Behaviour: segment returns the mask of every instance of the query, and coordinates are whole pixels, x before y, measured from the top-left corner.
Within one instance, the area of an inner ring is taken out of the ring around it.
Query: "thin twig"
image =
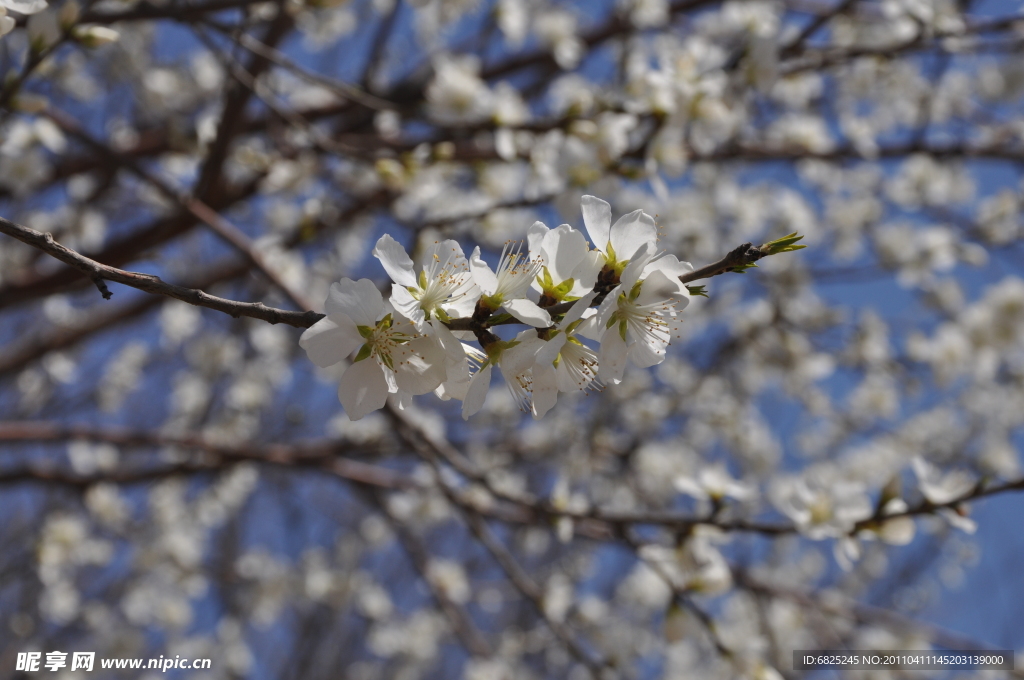
[[[751,243],[744,243],[731,251],[719,261],[705,266],[679,277],[683,284],[716,276],[756,262],[769,254],[766,245],[755,246]]]

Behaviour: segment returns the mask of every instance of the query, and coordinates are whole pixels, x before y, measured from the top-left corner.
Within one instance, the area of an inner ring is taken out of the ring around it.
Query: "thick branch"
[[[49,233],[44,234],[0,217],[0,231],[44,252],[78,270],[93,280],[100,278],[132,287],[150,293],[174,298],[193,305],[213,309],[237,317],[245,316],[262,320],[274,324],[280,323],[303,328],[309,328],[324,315],[312,311],[296,312],[268,307],[259,302],[247,303],[230,300],[211,295],[201,290],[187,288],[164,282],[158,276],[123,270],[105,265],[82,255],[57,243]]]

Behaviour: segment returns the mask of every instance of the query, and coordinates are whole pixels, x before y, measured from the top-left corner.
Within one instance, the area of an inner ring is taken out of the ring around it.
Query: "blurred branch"
[[[151,223],[112,242],[101,251],[93,255],[93,259],[116,265],[137,259],[145,252],[186,233],[200,222],[190,214],[182,213],[158,218]],[[17,278],[12,277],[12,283],[0,287],[0,309],[37,299],[57,292],[75,283],[77,279],[73,269],[60,269],[52,273],[40,274],[31,273]],[[214,209],[223,208],[250,197],[257,189],[258,179],[223,195],[219,204],[209,204]]]
[[[51,421],[0,421],[0,443],[64,443],[77,440],[101,442],[124,447],[150,446],[154,447],[173,446],[201,451],[234,462],[255,462],[302,469],[337,463],[338,476],[382,488],[423,488],[424,484],[398,472],[363,462],[340,457],[341,453],[381,453],[380,447],[358,447],[342,440],[322,440],[292,444],[264,444],[255,442],[233,445],[218,443],[197,435],[170,435],[144,430],[82,424],[67,424]],[[473,505],[454,489],[455,503],[498,520],[518,524],[548,524],[560,517],[570,517],[576,524],[576,532],[595,540],[615,540],[623,527],[635,525],[657,525],[685,534],[700,524],[713,525],[724,531],[751,532],[772,535],[795,533],[793,526],[721,520],[711,516],[700,518],[677,512],[640,511],[632,512],[574,512],[556,508],[547,502],[502,493],[487,482],[486,475],[478,472],[447,441],[440,444],[399,413],[397,433],[404,441],[426,459],[439,458],[470,473],[466,476],[486,486],[490,492],[508,504],[487,506]],[[81,485],[117,480],[105,475],[85,478],[59,476],[53,477],[31,477],[40,481]],[[211,470],[208,465],[194,470],[198,472]],[[172,469],[164,475],[177,474]]]
[[[280,51],[267,45],[248,34],[234,34],[232,29],[217,22],[207,21],[206,25],[231,38],[234,42],[252,53],[268,60],[275,65],[285,69],[307,82],[323,87],[347,101],[353,102],[374,110],[394,110],[398,108],[395,104],[381,97],[372,94],[357,86],[334,78],[310,71],[295,62]]]
[[[452,626],[456,635],[470,654],[480,657],[489,658],[494,654],[491,646],[474,624],[468,612],[431,579],[429,574],[430,562],[430,554],[423,542],[411,529],[392,515],[385,501],[375,492],[369,496],[397,536],[401,545],[418,573],[431,592]]]
[[[1017,14],[1013,16],[979,21],[962,28],[926,32],[920,26],[914,37],[902,42],[883,46],[862,46],[835,48],[824,48],[804,51],[801,59],[788,63],[780,69],[783,76],[840,65],[864,56],[882,56],[888,58],[901,53],[917,50],[936,50],[957,53],[964,51],[961,47],[952,48],[945,43],[946,39],[964,38],[980,34],[1012,30],[1015,25],[1024,19],[1024,15]]]
[[[810,38],[827,23],[834,18],[844,13],[848,10],[855,4],[857,0],[842,0],[838,5],[826,12],[817,16],[788,44],[783,47],[780,51],[780,57],[785,58],[799,53]]]
[[[177,190],[139,165],[134,159],[124,157],[92,137],[71,117],[57,110],[49,109],[45,114],[63,129],[103,155],[125,167],[155,188],[166,197],[180,206],[226,241],[258,268],[271,282],[287,295],[299,309],[308,309],[312,306],[302,293],[290,286],[271,266],[245,233],[202,201]],[[109,298],[109,292],[103,296]]]
[[[402,6],[402,0],[393,0],[392,4],[385,17],[379,20],[377,31],[373,38],[366,64],[361,80],[361,85],[364,90],[371,89],[382,65],[387,46],[395,31],[398,16]]]
[[[222,444],[200,436],[177,436],[142,430],[40,421],[0,421],[0,443],[64,442],[79,440],[95,441],[126,447],[176,447],[201,451],[216,458],[200,463],[190,463],[151,470],[106,473],[93,476],[74,476],[50,470],[24,470],[4,480],[32,479],[76,486],[86,486],[99,482],[130,483],[183,473],[212,471],[223,467],[225,463],[254,462],[287,467],[317,467],[347,480],[387,489],[418,488],[419,483],[403,473],[342,456],[341,452],[356,453],[380,452],[378,447],[362,447],[340,440],[332,440],[292,444],[271,444],[249,443],[237,446]]]
[[[127,304],[113,307],[106,306],[102,309],[91,308],[81,319],[69,324],[58,325],[46,331],[27,335],[5,347],[5,351],[0,356],[0,377],[23,368],[31,362],[50,352],[70,347],[96,334],[116,328],[119,324],[139,316],[151,310],[162,302],[162,296],[142,296]],[[226,262],[213,264],[195,284],[187,287],[194,288],[206,288],[244,275],[250,270],[247,262]]]
[[[863,529],[870,529],[875,528],[881,523],[903,517],[911,517],[935,514],[937,510],[950,510],[955,513],[966,516],[966,503],[988,497],[1013,492],[1024,491],[1024,478],[1008,481],[986,486],[982,480],[978,481],[974,488],[949,501],[941,503],[933,503],[926,499],[904,511],[884,514],[881,508],[871,517],[858,522],[851,534]]]
[[[527,68],[547,65],[558,67],[550,49],[544,49],[510,58],[485,70],[481,76],[489,81]],[[580,36],[580,38],[587,48],[591,49],[610,40],[638,30],[628,18],[614,12],[610,21]],[[678,0],[669,6],[669,11],[672,16],[698,10],[717,3],[721,0]]]
[[[207,203],[214,201],[224,192],[222,172],[235,138],[242,130],[245,111],[252,95],[252,90],[234,80],[224,87],[223,106],[214,140],[209,145],[205,160],[201,165],[198,176],[191,192],[194,197]],[[294,18],[285,9],[285,2],[279,1],[277,5],[277,14],[264,32],[261,42],[273,48],[281,42],[294,26]],[[270,60],[258,55],[253,55],[243,69],[254,79],[258,79],[271,65]]]
[[[610,661],[600,656],[596,658],[577,641],[572,631],[564,622],[554,619],[547,611],[544,592],[541,588],[523,568],[508,549],[497,538],[480,515],[463,507],[463,514],[471,530],[520,593],[531,602],[538,613],[547,623],[550,628],[576,659],[588,667],[596,680],[608,677],[607,672],[611,673],[612,677],[619,677]]]
[[[147,1],[139,3],[130,9],[118,12],[104,11],[92,11],[84,13],[81,19],[81,23],[100,24],[106,25],[121,22],[143,21],[165,19],[190,23],[209,14],[263,4],[264,0],[206,0],[205,2],[192,4],[179,2],[158,5]]]
[[[4,81],[3,87],[0,91],[0,109],[13,107],[17,109],[17,96],[22,86],[37,68],[45,62],[47,58],[58,50],[68,38],[68,34],[62,28],[60,37],[51,44],[40,48],[30,47],[26,60],[20,72],[16,75],[8,72]]]
[[[833,589],[826,592],[818,592],[781,585],[770,584],[763,579],[754,577],[746,569],[734,569],[733,574],[736,585],[752,593],[795,603],[805,608],[820,611],[830,618],[838,616],[876,625],[881,625],[913,634],[924,635],[929,641],[947,649],[983,652],[995,650],[992,645],[972,639],[959,632],[949,630],[931,623],[916,620],[892,610],[859,602]],[[1014,677],[1024,677],[1024,671],[1016,670],[1009,673]]]

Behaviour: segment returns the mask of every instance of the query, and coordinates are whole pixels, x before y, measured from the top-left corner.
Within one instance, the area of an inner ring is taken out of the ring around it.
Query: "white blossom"
[[[489,388],[493,366],[497,365],[503,376],[516,406],[523,411],[530,411],[532,382],[532,369],[536,359],[536,346],[524,342],[536,333],[532,330],[523,330],[513,341],[507,342],[499,340],[485,348],[487,359],[481,367],[473,376],[463,401],[462,414],[464,420],[476,413],[483,407]]]
[[[775,506],[794,521],[802,533],[815,540],[846,535],[853,529],[856,523],[871,516],[871,506],[863,485],[852,481],[837,481],[830,483],[799,478],[779,480],[770,490],[770,498]]]
[[[699,469],[696,477],[682,476],[676,477],[673,483],[677,490],[699,500],[720,500],[726,498],[732,498],[739,501],[750,500],[754,495],[754,491],[747,485],[735,480],[723,466],[716,465]]]
[[[395,313],[388,313],[381,295],[370,280],[342,279],[340,283],[333,284],[326,302],[327,316],[305,332],[300,339],[300,344],[313,362],[322,367],[330,366],[343,360],[358,349],[359,353],[342,376],[339,388],[339,398],[351,420],[358,420],[369,412],[383,407],[389,393],[415,395],[434,391],[445,379],[445,353],[434,336],[420,333],[412,322]]]
[[[469,266],[458,243],[452,240],[436,242],[426,248],[420,273],[416,275],[412,261],[403,247],[389,235],[383,235],[377,243],[373,252],[394,282],[390,301],[397,311],[424,330],[426,321],[437,319],[444,321],[451,317],[469,316],[475,303],[475,287]],[[436,329],[443,324],[430,324]]]
[[[621,217],[612,226],[610,205],[605,201],[586,194],[581,200],[582,212],[587,231],[594,246],[604,257],[604,265],[613,268],[620,274],[626,266],[642,249],[652,257],[656,248],[657,236],[657,228],[653,219],[641,210],[637,210]]]
[[[621,382],[627,358],[638,367],[647,368],[665,360],[667,347],[679,336],[680,313],[689,302],[689,292],[677,277],[691,269],[688,263],[681,263],[671,254],[651,263],[644,244],[634,260],[625,268],[616,287],[612,289],[581,333],[588,337],[600,337],[601,344],[599,377],[611,383]]]
[[[590,249],[582,233],[565,224],[550,230],[541,222],[536,222],[529,228],[528,239],[530,253],[542,263],[542,269],[531,285],[549,300],[555,302],[582,297],[593,288],[603,263],[600,251]]]
[[[0,10],[4,9],[16,12],[25,15],[31,15],[36,14],[44,10],[49,5],[45,0],[3,0],[0,4]]]
[[[944,472],[917,455],[912,461],[912,467],[917,477],[920,490],[928,501],[936,505],[945,505],[968,494],[975,487],[976,479],[968,472],[964,470],[956,470]]]
[[[542,418],[555,404],[559,392],[585,392],[594,387],[600,388],[600,383],[596,381],[598,370],[598,358],[596,352],[581,342],[575,335],[596,294],[592,291],[576,301],[562,319],[550,331],[546,331],[543,338],[537,333],[525,333],[519,338],[520,346],[518,352],[532,354],[534,362],[530,369],[529,389],[531,393],[530,410],[535,418]]]
[[[432,114],[439,120],[448,122],[469,121],[478,121],[490,115],[494,106],[492,94],[489,87],[479,76],[479,60],[469,56],[461,57],[450,55],[441,55],[434,63],[435,77],[425,92]]]
[[[528,290],[544,263],[537,259],[532,260],[522,256],[522,243],[515,244],[507,243],[503,249],[496,272],[482,259],[479,247],[475,249],[470,259],[470,265],[473,278],[483,295],[482,299],[493,311],[502,306],[521,321],[537,327],[548,327],[551,322],[550,315],[535,302],[526,297]]]
[[[0,5],[0,37],[12,31],[16,25],[16,22],[14,18],[7,15],[7,9],[4,5]]]

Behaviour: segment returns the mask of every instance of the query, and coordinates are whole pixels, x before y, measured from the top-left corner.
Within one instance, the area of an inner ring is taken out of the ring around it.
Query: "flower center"
[[[619,332],[625,342],[627,333],[651,346],[665,346],[671,342],[671,327],[670,322],[676,314],[676,300],[670,299],[644,305],[636,303],[642,284],[638,283],[628,295],[624,293],[619,294],[618,307],[608,320],[607,328],[619,323]]]
[[[394,354],[404,354],[408,349],[401,347],[417,336],[417,333],[406,333],[406,325],[393,326],[392,314],[388,314],[373,327],[363,326],[357,326],[360,335],[368,341],[360,349],[353,362],[357,362],[374,355],[381,363],[394,371]]]
[[[530,260],[521,254],[522,242],[517,242],[513,251],[511,241],[504,246],[496,276],[498,281],[495,293],[491,297],[500,302],[506,299],[515,299],[522,298],[525,294],[526,290],[543,267],[543,260]]]

